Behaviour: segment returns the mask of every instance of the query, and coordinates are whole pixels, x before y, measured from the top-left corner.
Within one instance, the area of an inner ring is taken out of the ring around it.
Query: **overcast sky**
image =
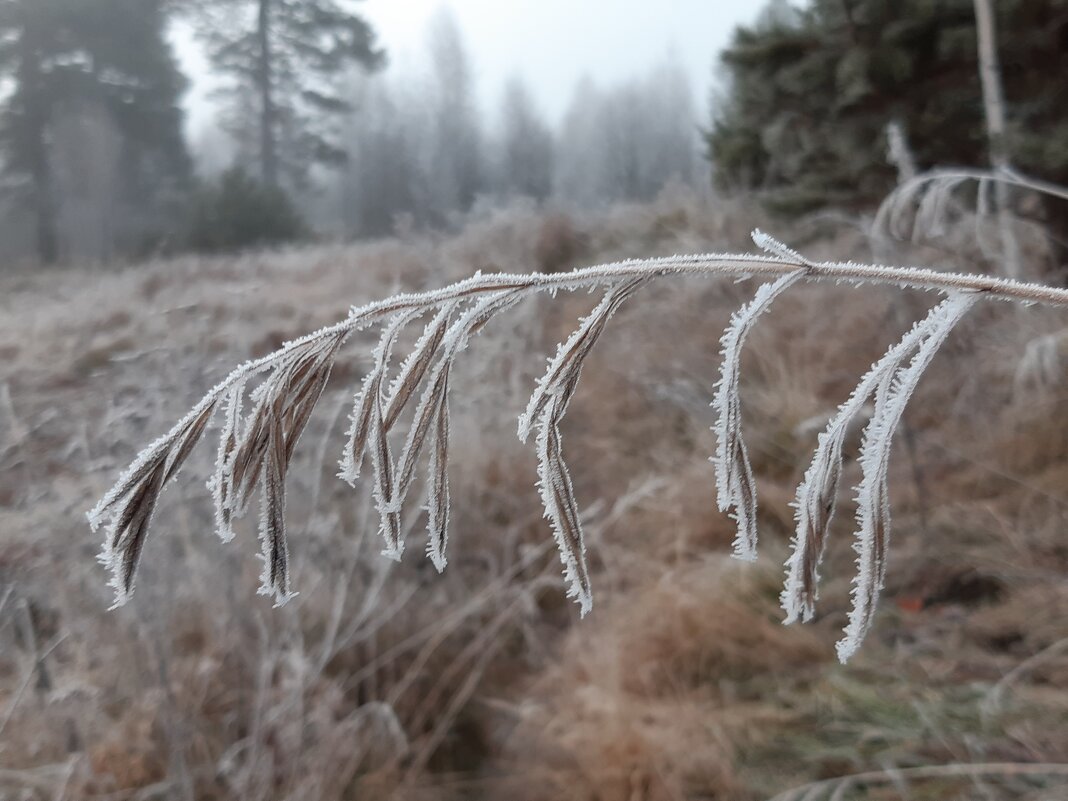
[[[505,81],[516,72],[524,76],[541,105],[554,121],[561,115],[577,79],[586,74],[602,85],[640,75],[670,54],[685,67],[693,83],[700,114],[705,114],[716,54],[727,44],[735,25],[752,21],[766,0],[443,0],[364,0],[351,5],[374,26],[395,70],[405,72],[418,67],[429,20],[442,5],[451,8],[463,35],[476,74],[478,99],[484,111],[494,112]],[[195,136],[211,118],[210,84],[203,79],[207,66],[187,29],[175,32],[179,53],[186,71],[194,77],[194,86],[187,99],[190,115],[189,127]]]

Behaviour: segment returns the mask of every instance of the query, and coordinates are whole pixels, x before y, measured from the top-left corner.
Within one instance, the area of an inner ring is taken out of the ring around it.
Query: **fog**
[[[729,2],[686,0],[652,3],[635,0],[556,0],[505,2],[490,0],[368,0],[346,4],[370,21],[389,57],[388,74],[410,74],[425,66],[427,32],[434,15],[447,8],[455,18],[471,57],[476,96],[482,109],[496,107],[509,80],[519,74],[554,125],[562,120],[576,80],[585,76],[602,86],[636,77],[667,57],[675,59],[690,78],[696,104],[704,105],[716,75],[715,57],[728,43],[735,26],[751,22],[765,4],[762,0],[733,0]],[[210,66],[189,25],[178,22],[172,34],[184,70],[193,82],[185,100],[188,132],[195,138],[212,125],[216,110],[210,96],[217,83],[209,76]]]

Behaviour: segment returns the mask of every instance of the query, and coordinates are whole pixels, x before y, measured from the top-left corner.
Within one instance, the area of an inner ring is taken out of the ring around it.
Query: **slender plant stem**
[[[453,300],[464,301],[490,293],[513,292],[519,297],[541,292],[571,291],[615,284],[628,278],[679,275],[703,275],[738,278],[755,277],[777,277],[803,270],[807,279],[861,284],[870,283],[937,291],[982,293],[990,298],[1068,308],[1068,290],[985,275],[943,272],[925,268],[868,265],[849,262],[817,262],[754,254],[701,254],[619,262],[553,274],[479,274],[442,288],[421,293],[398,295],[352,309],[346,319],[290,342],[271,354],[240,365],[205,395],[195,407],[154,444],[163,447],[237,383],[278,366],[293,353],[332,337],[344,337],[396,313],[431,310]],[[88,515],[93,524],[115,500],[121,480]]]
[[[777,277],[804,269],[807,279],[863,284],[872,283],[947,292],[956,291],[984,293],[990,298],[1068,308],[1068,289],[977,274],[943,272],[926,268],[881,266],[844,262],[813,263],[746,254],[703,254],[642,260],[631,260],[579,269],[564,273],[505,274],[477,275],[442,288],[421,293],[398,295],[360,307],[354,307],[346,319],[286,344],[280,350],[241,366],[209,393],[205,400],[216,397],[239,379],[272,367],[280,358],[297,348],[341,332],[350,333],[398,312],[433,309],[450,300],[461,300],[503,290],[534,292],[568,290],[603,285],[638,276],[709,275],[728,277]]]
[[[245,365],[245,369],[253,371],[268,366],[282,354],[294,348],[342,331],[352,331],[373,323],[379,318],[404,311],[435,308],[445,302],[505,290],[548,291],[569,290],[602,285],[637,276],[698,275],[716,275],[726,277],[776,277],[804,269],[807,279],[863,284],[873,283],[947,292],[956,291],[984,293],[990,298],[1068,308],[1068,289],[977,274],[943,272],[925,268],[868,265],[849,262],[803,263],[778,258],[740,254],[707,254],[626,261],[552,274],[505,274],[479,275],[436,290],[415,294],[402,294],[353,309],[346,320],[289,343],[281,350]]]

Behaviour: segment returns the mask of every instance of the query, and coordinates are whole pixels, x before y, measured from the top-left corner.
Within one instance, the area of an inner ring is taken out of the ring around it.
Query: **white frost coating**
[[[366,445],[370,451],[375,479],[372,492],[381,519],[380,532],[386,543],[383,555],[400,562],[404,546],[400,536],[399,505],[396,501],[393,462],[387,434],[384,426],[382,385],[396,339],[402,329],[420,314],[416,310],[397,313],[385,328],[374,353],[375,363],[354,406],[348,444],[342,460],[342,477],[353,484],[359,474],[362,451],[356,444],[361,425],[366,425]]]
[[[741,433],[739,389],[740,367],[740,353],[746,337],[760,315],[766,312],[775,298],[807,274],[807,266],[758,287],[753,299],[733,314],[721,340],[722,363],[712,407],[718,413],[715,428],[717,439],[717,452],[713,460],[716,475],[717,501],[720,511],[735,510],[733,516],[739,525],[733,548],[735,557],[747,560],[756,559],[756,501],[751,469]],[[759,243],[773,241],[756,231],[753,238]]]
[[[618,284],[610,289],[566,341],[558,346],[556,356],[550,360],[546,373],[539,380],[525,412],[519,419],[519,437],[525,442],[532,427],[537,426],[536,448],[538,455],[538,484],[546,518],[550,520],[558,546],[569,597],[578,600],[583,617],[592,607],[592,594],[585,556],[584,538],[571,479],[562,455],[559,425],[578,383],[584,361],[598,340],[609,320],[618,309],[647,279],[637,278]]]
[[[399,518],[400,506],[396,498],[393,462],[387,434],[384,425],[381,393],[376,385],[373,392],[373,397],[368,400],[372,407],[368,447],[371,452],[375,480],[372,493],[381,519],[380,532],[386,543],[386,547],[381,553],[387,557],[399,562],[404,549]]]
[[[407,434],[401,455],[397,462],[396,479],[396,496],[398,505],[403,506],[415,474],[415,469],[420,450],[433,423],[433,418],[439,405],[443,400],[442,395],[447,392],[449,374],[452,364],[452,357],[444,357],[435,367],[425,387],[415,411],[412,423]]]
[[[469,338],[472,334],[481,330],[493,317],[521,300],[524,294],[523,289],[509,288],[483,297],[456,322],[447,329],[442,341],[443,358],[452,358],[467,347]]]
[[[737,535],[732,547],[732,556],[737,559],[751,562],[757,559],[757,500],[755,482],[745,442],[739,438],[739,464],[732,481],[733,491],[736,502],[729,516],[736,522]]]
[[[858,528],[854,547],[858,554],[857,569],[852,595],[853,605],[843,639],[837,645],[838,658],[844,663],[855,653],[870,626],[885,574],[885,551],[890,528],[887,488],[887,472],[893,437],[909,400],[925,370],[953,328],[978,299],[976,294],[953,293],[946,302],[938,306],[927,335],[908,366],[899,370],[884,404],[865,429],[860,457],[862,480],[857,489],[857,518]]]
[[[245,387],[245,381],[239,381],[227,391],[224,412],[224,419],[220,437],[216,460],[216,467],[212,477],[208,482],[208,488],[213,498],[217,534],[223,542],[230,542],[234,536],[232,524],[233,515],[232,502],[232,474],[229,469],[229,460],[242,437],[241,424],[242,403]]]
[[[756,245],[766,252],[779,256],[784,262],[814,267],[816,264],[796,251],[779,241],[759,229],[754,229],[751,233],[751,237]]]
[[[570,476],[562,456],[558,423],[562,396],[553,396],[548,402],[538,422],[536,445],[538,456],[538,487],[543,504],[545,517],[550,521],[558,547],[567,587],[567,597],[575,599],[580,604],[580,614],[583,618],[592,608],[592,597],[585,554],[585,543]]]
[[[435,348],[439,346],[452,317],[460,305],[457,300],[443,305],[434,318],[427,323],[422,334],[413,347],[411,352],[402,363],[397,374],[391,382],[387,394],[388,399],[385,409],[388,416],[394,412],[394,406],[398,401],[398,394],[404,390],[406,385],[414,379],[419,365],[431,357]]]
[[[841,470],[843,445],[851,422],[863,411],[865,405],[878,388],[881,396],[903,359],[909,355],[943,315],[948,301],[943,301],[918,322],[871,367],[819,436],[817,448],[796,494],[795,509],[796,530],[792,543],[792,553],[786,563],[786,579],[780,601],[786,615],[785,624],[810,620],[814,613],[814,603],[818,599],[819,567],[826,545],[826,539],[834,511]]]
[[[472,331],[482,326],[495,315],[517,302],[519,298],[513,291],[494,294],[475,303],[448,328],[442,340],[438,361],[430,372],[414,414],[397,467],[398,503],[403,504],[414,475],[415,464],[427,432],[431,426],[433,415],[442,393],[447,392],[449,375],[454,359],[467,345]]]
[[[372,356],[373,368],[366,374],[360,390],[355,397],[353,409],[350,415],[350,425],[346,435],[346,444],[339,465],[338,477],[353,486],[360,475],[364,449],[363,445],[371,435],[370,426],[374,398],[381,395],[381,386],[397,337],[402,329],[422,312],[413,309],[397,313],[384,328]]]
[[[155,461],[170,449],[183,429],[194,420],[209,404],[215,404],[216,398],[209,393],[185,416],[175,424],[169,432],[153,441],[139,453],[113,486],[86,515],[94,533],[105,519],[114,516],[116,506],[130,490],[130,483]]]
[[[415,473],[415,466],[428,432],[433,440],[440,436],[448,440],[448,403],[449,377],[455,357],[466,347],[473,332],[480,330],[494,316],[517,302],[521,296],[511,289],[481,299],[449,326],[441,338],[440,355],[426,382],[393,474],[393,491],[390,512],[400,513]],[[447,465],[437,463],[439,447],[435,444],[431,455],[428,491],[432,493],[428,523],[429,540],[427,552],[439,572],[444,569],[446,562],[448,507]]]
[[[268,448],[271,452],[266,461],[262,482],[259,532],[260,552],[258,556],[263,564],[260,575],[260,584],[257,594],[273,597],[275,608],[286,605],[296,594],[290,590],[288,545],[284,524],[285,502],[285,470],[282,452],[284,448],[280,426],[275,426],[270,432]]]
[[[550,395],[559,393],[566,384],[577,380],[583,361],[595,344],[608,321],[623,303],[644,283],[644,278],[621,283],[609,289],[590,313],[580,321],[580,325],[564,342],[559,344],[555,355],[550,361],[545,374],[539,378],[525,410],[519,417],[517,434],[520,440],[525,443],[536,420],[540,418]]]
[[[126,496],[115,511],[106,530],[104,543],[97,557],[98,562],[104,566],[110,575],[107,586],[114,590],[114,600],[109,611],[125,605],[132,595],[134,588],[133,582],[124,580],[125,568],[120,539],[121,534],[118,530],[118,522],[126,517],[128,513],[127,507],[132,504],[133,498]],[[149,509],[143,524],[146,528],[150,523],[153,509]]]
[[[434,422],[430,433],[431,447],[428,469],[428,532],[427,555],[439,573],[443,572],[447,564],[448,527],[450,507],[448,472],[449,412],[448,399],[448,373],[444,376],[445,386],[438,399]]]

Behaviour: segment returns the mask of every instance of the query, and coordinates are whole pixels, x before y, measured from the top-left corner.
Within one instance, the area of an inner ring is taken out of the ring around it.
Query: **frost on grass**
[[[360,479],[362,462],[369,461],[386,556],[402,557],[401,522],[416,475],[425,469],[427,555],[439,571],[446,566],[449,513],[449,404],[452,391],[473,392],[475,387],[454,385],[456,359],[494,318],[535,293],[588,290],[604,294],[550,359],[519,419],[518,434],[525,441],[535,432],[538,489],[559,550],[568,592],[585,615],[592,606],[592,587],[578,503],[562,445],[561,426],[585,364],[615,313],[655,277],[692,274],[769,279],[731,319],[722,339],[723,362],[712,405],[717,415],[716,486],[718,503],[738,522],[735,556],[754,559],[757,539],[756,488],[741,425],[741,352],[748,334],[777,297],[802,279],[881,283],[939,291],[948,296],[869,369],[823,433],[797,494],[797,529],[782,596],[787,622],[812,618],[817,595],[818,573],[841,477],[842,446],[850,423],[873,399],[875,411],[863,436],[862,481],[857,490],[857,571],[849,626],[838,652],[843,661],[855,651],[871,623],[885,575],[889,531],[888,464],[893,436],[918,381],[953,327],[980,296],[1068,307],[1068,291],[991,277],[846,263],[815,263],[758,231],[753,239],[768,255],[727,254],[630,261],[550,275],[479,275],[435,291],[397,296],[351,310],[348,319],[288,343],[275,353],[237,367],[166,434],[144,449],[88,515],[92,528],[105,527],[102,561],[110,568],[118,605],[128,600],[158,499],[215,418],[221,418],[214,470],[209,479],[219,537],[232,540],[234,521],[245,514],[255,493],[260,493],[261,591],[283,604],[294,595],[285,522],[286,478],[296,445],[325,387],[342,347],[353,333],[374,326],[380,329],[369,370],[355,395],[338,476],[353,484]],[[393,353],[404,332],[419,319],[426,320],[409,353],[394,367]],[[394,431],[406,419],[406,433]]]
[[[924,372],[951,331],[977,300],[975,295],[954,294],[930,314],[925,336],[908,366],[898,370],[886,384],[887,389],[864,433],[860,458],[863,479],[857,489],[857,526],[855,549],[858,556],[852,596],[853,604],[844,638],[836,645],[840,660],[845,662],[854,654],[869,629],[886,574],[886,553],[890,531],[890,516],[887,473],[893,438],[906,406]]]
[[[765,313],[778,296],[805,276],[809,262],[760,231],[755,231],[753,237],[757,245],[788,262],[800,263],[804,266],[759,287],[753,299],[733,314],[721,340],[722,361],[720,375],[712,405],[717,414],[715,429],[717,440],[717,452],[713,460],[716,470],[717,503],[720,511],[729,511],[737,524],[737,534],[733,547],[734,556],[744,560],[755,560],[757,555],[757,503],[755,483],[746,445],[742,436],[739,384],[741,369],[741,350],[747,336],[761,315]]]
[[[559,426],[577,386],[583,364],[615,312],[647,279],[637,278],[622,283],[610,289],[565,343],[561,344],[545,375],[540,380],[519,423],[519,436],[525,441],[533,424],[538,428],[537,443],[539,487],[546,516],[551,523],[560,553],[569,596],[579,602],[583,617],[592,607],[592,594],[587,563],[584,537],[571,478],[563,457]]]
[[[795,504],[796,531],[792,545],[792,553],[786,564],[786,578],[781,599],[787,623],[810,620],[814,614],[815,603],[818,598],[819,568],[827,542],[828,531],[834,516],[842,467],[842,453],[845,439],[851,423],[860,416],[873,394],[880,389],[885,391],[901,363],[930,332],[932,327],[945,312],[948,299],[936,306],[923,320],[918,322],[871,367],[819,436],[817,448],[797,492]]]

